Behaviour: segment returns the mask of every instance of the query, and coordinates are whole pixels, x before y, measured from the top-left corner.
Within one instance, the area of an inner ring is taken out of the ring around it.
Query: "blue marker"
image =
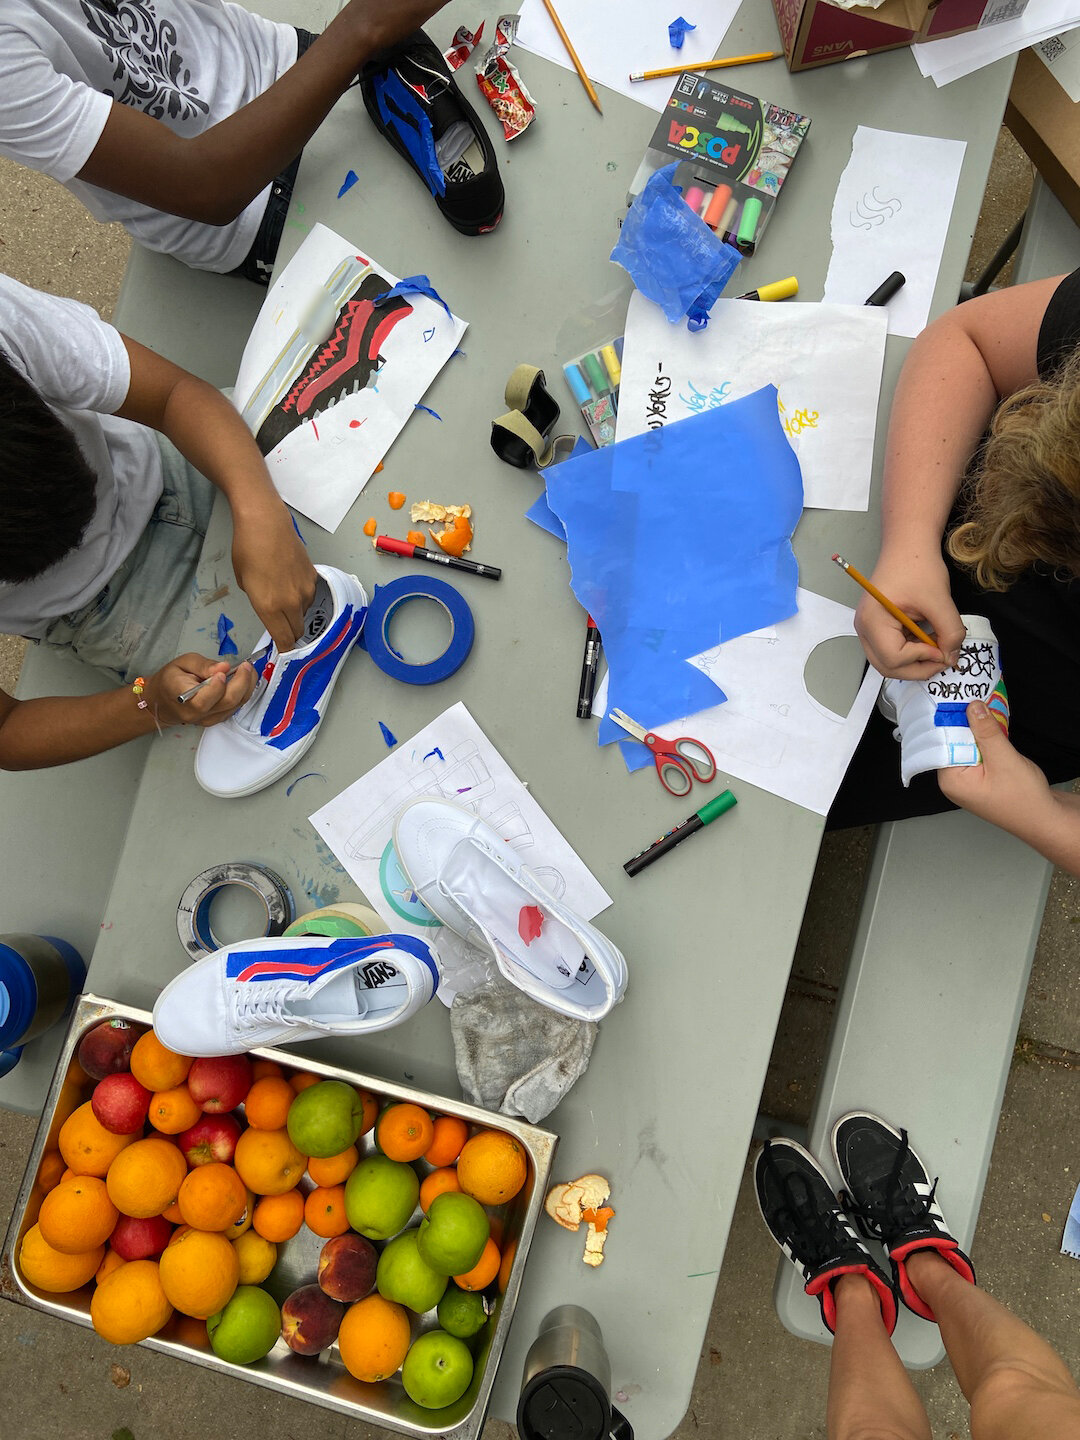
[[[577,364],[571,364],[564,367],[564,373],[569,387],[578,405],[583,405],[588,403],[594,398],[589,386]]]

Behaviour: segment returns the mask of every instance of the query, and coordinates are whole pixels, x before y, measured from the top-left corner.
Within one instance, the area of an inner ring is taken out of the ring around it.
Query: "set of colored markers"
[[[620,354],[622,338],[618,337],[564,364],[563,369],[565,380],[587,426],[594,444],[598,447],[614,443],[618,404],[617,400],[621,374]]]
[[[685,201],[722,240],[748,254],[753,253],[763,208],[762,199],[751,196],[741,202],[734,196],[732,187],[726,184],[718,184],[708,193],[705,182],[699,183],[699,177],[695,177],[683,192]]]

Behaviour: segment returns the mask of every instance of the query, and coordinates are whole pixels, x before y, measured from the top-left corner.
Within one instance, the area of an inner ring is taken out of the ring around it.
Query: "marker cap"
[[[757,293],[760,301],[779,301],[797,295],[799,287],[797,277],[791,276],[783,280],[758,287]]]
[[[737,797],[729,790],[725,790],[711,799],[701,809],[696,812],[703,824],[708,824],[732,808],[737,804]]]

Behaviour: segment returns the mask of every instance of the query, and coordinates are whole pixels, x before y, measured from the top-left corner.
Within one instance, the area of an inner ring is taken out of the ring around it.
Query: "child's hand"
[[[982,763],[976,766],[942,769],[937,772],[939,786],[943,794],[957,805],[1002,828],[1027,839],[1030,827],[1038,828],[1040,813],[1049,815],[1054,803],[1054,797],[1046,778],[1037,766],[1017,751],[985,704],[973,701],[967,708],[967,719],[980,751]]]
[[[295,531],[287,508],[275,496],[267,504],[252,512],[234,508],[233,567],[237,580],[280,653],[292,650],[303,633],[306,612],[314,596],[318,578],[304,545]]]
[[[856,609],[855,627],[871,665],[883,675],[910,680],[924,680],[940,672],[946,663],[954,664],[965,635],[965,628],[950,593],[948,575],[944,562],[938,557],[922,563],[905,559],[893,560],[882,555],[871,577],[874,584],[896,605],[940,640],[941,653],[918,641],[872,596],[864,593]]]
[[[147,709],[161,727],[177,725],[195,725],[204,728],[224,721],[250,697],[258,680],[251,662],[244,661],[228,680],[229,663],[223,660],[213,660],[188,652],[166,665],[147,680],[142,698],[147,702]],[[184,704],[177,697],[207,678],[212,681]]]

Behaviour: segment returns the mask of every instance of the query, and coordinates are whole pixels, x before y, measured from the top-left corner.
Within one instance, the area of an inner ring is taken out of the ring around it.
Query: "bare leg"
[[[892,1344],[882,1320],[879,1303],[869,1283],[859,1274],[842,1275],[835,1285],[836,1323],[831,1362],[827,1412],[827,1433],[830,1440],[931,1440],[931,1429],[921,1403]]]
[[[1063,1361],[1042,1338],[985,1292],[964,1279],[935,1252],[928,1250],[912,1253],[905,1262],[913,1286],[934,1311],[955,1376],[971,1406],[972,1440],[1073,1440],[1080,1440],[1080,1393]]]

